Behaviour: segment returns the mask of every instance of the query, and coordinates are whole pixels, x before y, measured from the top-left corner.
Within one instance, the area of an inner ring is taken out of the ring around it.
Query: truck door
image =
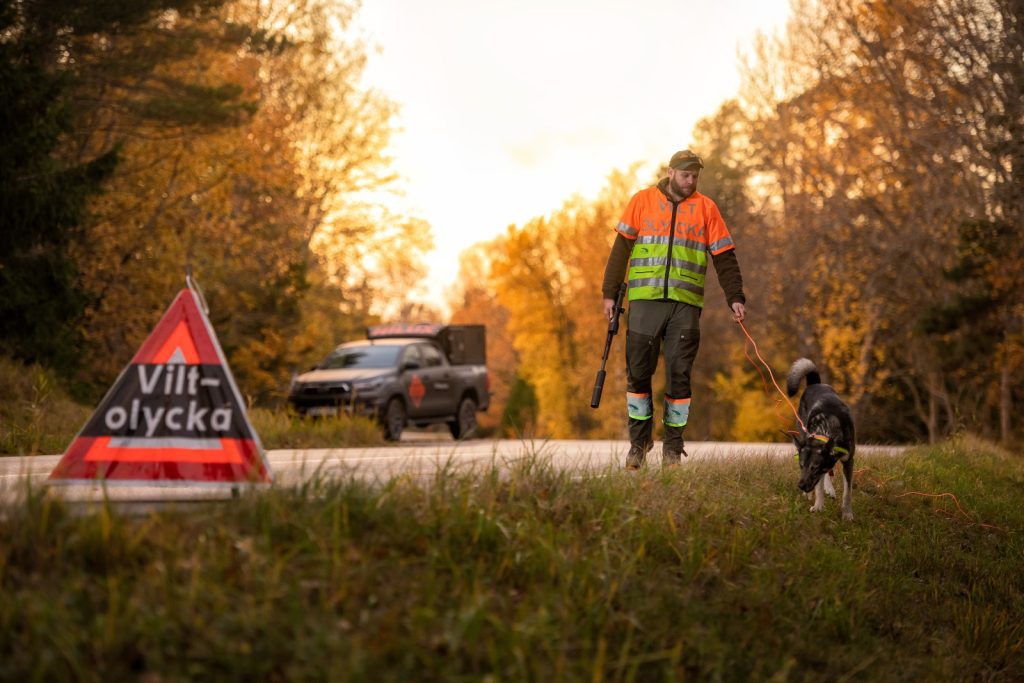
[[[452,370],[438,347],[430,343],[419,344],[422,360],[421,375],[427,390],[423,400],[423,415],[438,415],[454,413],[454,405],[458,398],[452,395],[456,388]]]
[[[423,362],[419,344],[411,344],[404,349],[399,360],[400,384],[404,393],[408,416],[413,417],[426,415],[423,402],[428,392],[423,374]]]

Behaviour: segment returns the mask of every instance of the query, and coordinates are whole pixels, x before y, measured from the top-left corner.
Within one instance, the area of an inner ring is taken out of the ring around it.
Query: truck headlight
[[[352,384],[354,390],[359,393],[370,393],[378,390],[385,384],[385,379],[380,377],[369,379],[368,380],[354,381]]]

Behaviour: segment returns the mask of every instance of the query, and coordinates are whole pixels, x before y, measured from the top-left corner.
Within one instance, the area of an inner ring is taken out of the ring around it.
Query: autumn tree
[[[773,300],[765,260],[760,256],[771,249],[772,237],[750,190],[753,167],[748,151],[751,134],[751,123],[735,99],[722,104],[714,114],[699,121],[694,130],[693,148],[702,156],[706,166],[701,172],[698,190],[715,200],[736,243],[736,253],[741,267],[749,317],[745,323],[757,336],[767,357],[784,362],[781,354],[773,356],[771,342],[776,337],[777,299]],[[694,401],[691,407],[689,438],[741,440],[771,440],[778,437],[779,422],[770,409],[772,404],[757,370],[752,364],[753,351],[745,352],[747,338],[733,319],[713,267],[709,268],[705,288],[705,305],[701,317],[702,349],[693,370]]]
[[[598,412],[588,407],[607,327],[600,305],[600,283],[615,227],[635,184],[635,171],[612,174],[604,191],[592,202],[576,196],[549,216],[536,218],[521,227],[512,226],[491,244],[490,283],[501,306],[509,312],[508,329],[520,361],[518,375],[528,384],[537,401],[538,429],[544,435],[559,438],[578,438],[590,435],[619,436],[626,422],[621,398],[625,392],[625,379],[620,352],[609,358],[604,400]],[[621,351],[624,335],[618,341]]]
[[[447,304],[451,311],[450,322],[454,324],[482,324],[486,326],[487,361],[491,393],[491,403],[487,413],[480,416],[480,427],[485,430],[497,430],[504,436],[532,436],[535,432],[536,410],[535,402],[523,399],[533,395],[532,389],[520,374],[520,359],[509,330],[510,312],[499,302],[494,290],[489,284],[491,280],[490,243],[483,242],[464,250],[459,258],[460,266],[456,281],[447,298]]]
[[[82,378],[93,385],[102,384],[143,337],[182,281],[185,268],[190,265],[205,289],[213,321],[243,391],[257,401],[281,400],[290,373],[303,368],[339,341],[360,334],[372,318],[375,284],[361,264],[375,253],[388,255],[379,238],[393,228],[363,195],[391,181],[384,152],[393,112],[390,102],[359,84],[366,53],[360,42],[344,37],[356,5],[309,0],[301,3],[259,3],[242,0],[221,8],[215,17],[166,16],[152,29],[205,37],[162,63],[149,78],[124,87],[105,86],[80,91],[79,96],[94,101],[83,147],[98,147],[115,138],[125,159],[108,184],[109,191],[92,202],[93,218],[74,255],[84,265],[80,286],[92,297],[81,326],[87,343],[88,370]],[[183,113],[177,125],[138,118],[137,92],[188,77],[203,88],[233,93],[242,105],[212,121],[176,100]],[[406,277],[430,239],[426,228],[405,218],[397,233],[410,235],[405,265],[392,271]],[[151,40],[132,35],[111,49],[144,53]]]
[[[906,406],[921,405],[929,435],[938,435],[941,415],[964,414],[965,400],[955,377],[934,360],[944,352],[922,333],[922,318],[930,308],[946,306],[957,298],[956,284],[944,274],[953,270],[961,226],[977,221],[1000,221],[1020,232],[1021,18],[1019,1],[959,2],[833,0],[795,3],[786,35],[776,40],[763,39],[745,74],[742,103],[752,123],[751,148],[757,163],[753,192],[777,194],[766,215],[775,238],[770,260],[776,272],[770,281],[797,350],[820,360],[866,423],[882,434],[913,437],[915,416]],[[990,271],[989,287],[1018,292],[1019,249],[1011,246]],[[1004,349],[1010,350],[1016,300],[1011,296],[1003,301]],[[957,426],[950,417],[944,429]]]
[[[97,195],[123,158],[119,138],[109,136],[103,145],[80,147],[83,112],[75,93],[107,72],[131,68],[133,79],[147,79],[167,55],[156,48],[143,59],[132,59],[110,47],[128,37],[156,31],[168,15],[205,17],[219,5],[215,0],[147,0],[95,3],[1,0],[0,5],[0,80],[4,101],[0,150],[0,313],[0,350],[26,360],[39,361],[69,369],[78,364],[80,339],[69,320],[76,320],[89,300],[78,288],[78,274],[82,266],[69,255],[74,242],[82,237],[87,200]],[[141,93],[132,101],[137,115],[151,119],[174,119],[180,112],[167,104],[175,100],[207,107],[207,113],[237,105],[235,89],[202,88],[187,78],[162,83],[162,96],[153,91]],[[189,42],[187,36],[179,36],[179,47]]]

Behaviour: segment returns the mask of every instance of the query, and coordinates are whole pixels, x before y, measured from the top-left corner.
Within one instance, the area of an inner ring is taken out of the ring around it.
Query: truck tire
[[[383,434],[385,440],[390,441],[398,441],[405,426],[407,418],[404,404],[400,398],[394,397],[387,404],[382,418]]]
[[[474,435],[477,429],[477,423],[476,419],[477,405],[476,401],[471,397],[465,396],[460,401],[455,419],[447,423],[452,435],[456,440],[468,438]]]

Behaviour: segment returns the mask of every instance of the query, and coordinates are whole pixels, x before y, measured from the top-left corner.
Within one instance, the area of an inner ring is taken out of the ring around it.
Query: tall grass
[[[382,445],[384,441],[380,424],[370,418],[345,414],[324,418],[302,417],[284,409],[272,410],[261,408],[250,408],[248,412],[250,420],[264,447],[268,449],[307,448],[331,448]]]
[[[726,462],[688,462],[675,470],[589,476],[553,471],[542,458],[526,457],[511,471],[441,472],[428,487],[400,478],[382,486],[328,480],[252,494],[227,504],[126,519],[105,509],[78,516],[39,491],[7,509],[0,539],[0,679],[153,680],[567,681],[754,680],[830,681],[1019,680],[1024,669],[1022,460],[975,443],[956,442],[899,457],[859,457],[853,523],[842,523],[836,502],[814,515],[796,491],[793,463],[752,458]]]
[[[25,366],[0,355],[0,454],[33,455],[43,453],[61,453],[85,423],[91,413],[90,409],[71,400],[61,388],[55,376],[49,371],[37,365]]]

